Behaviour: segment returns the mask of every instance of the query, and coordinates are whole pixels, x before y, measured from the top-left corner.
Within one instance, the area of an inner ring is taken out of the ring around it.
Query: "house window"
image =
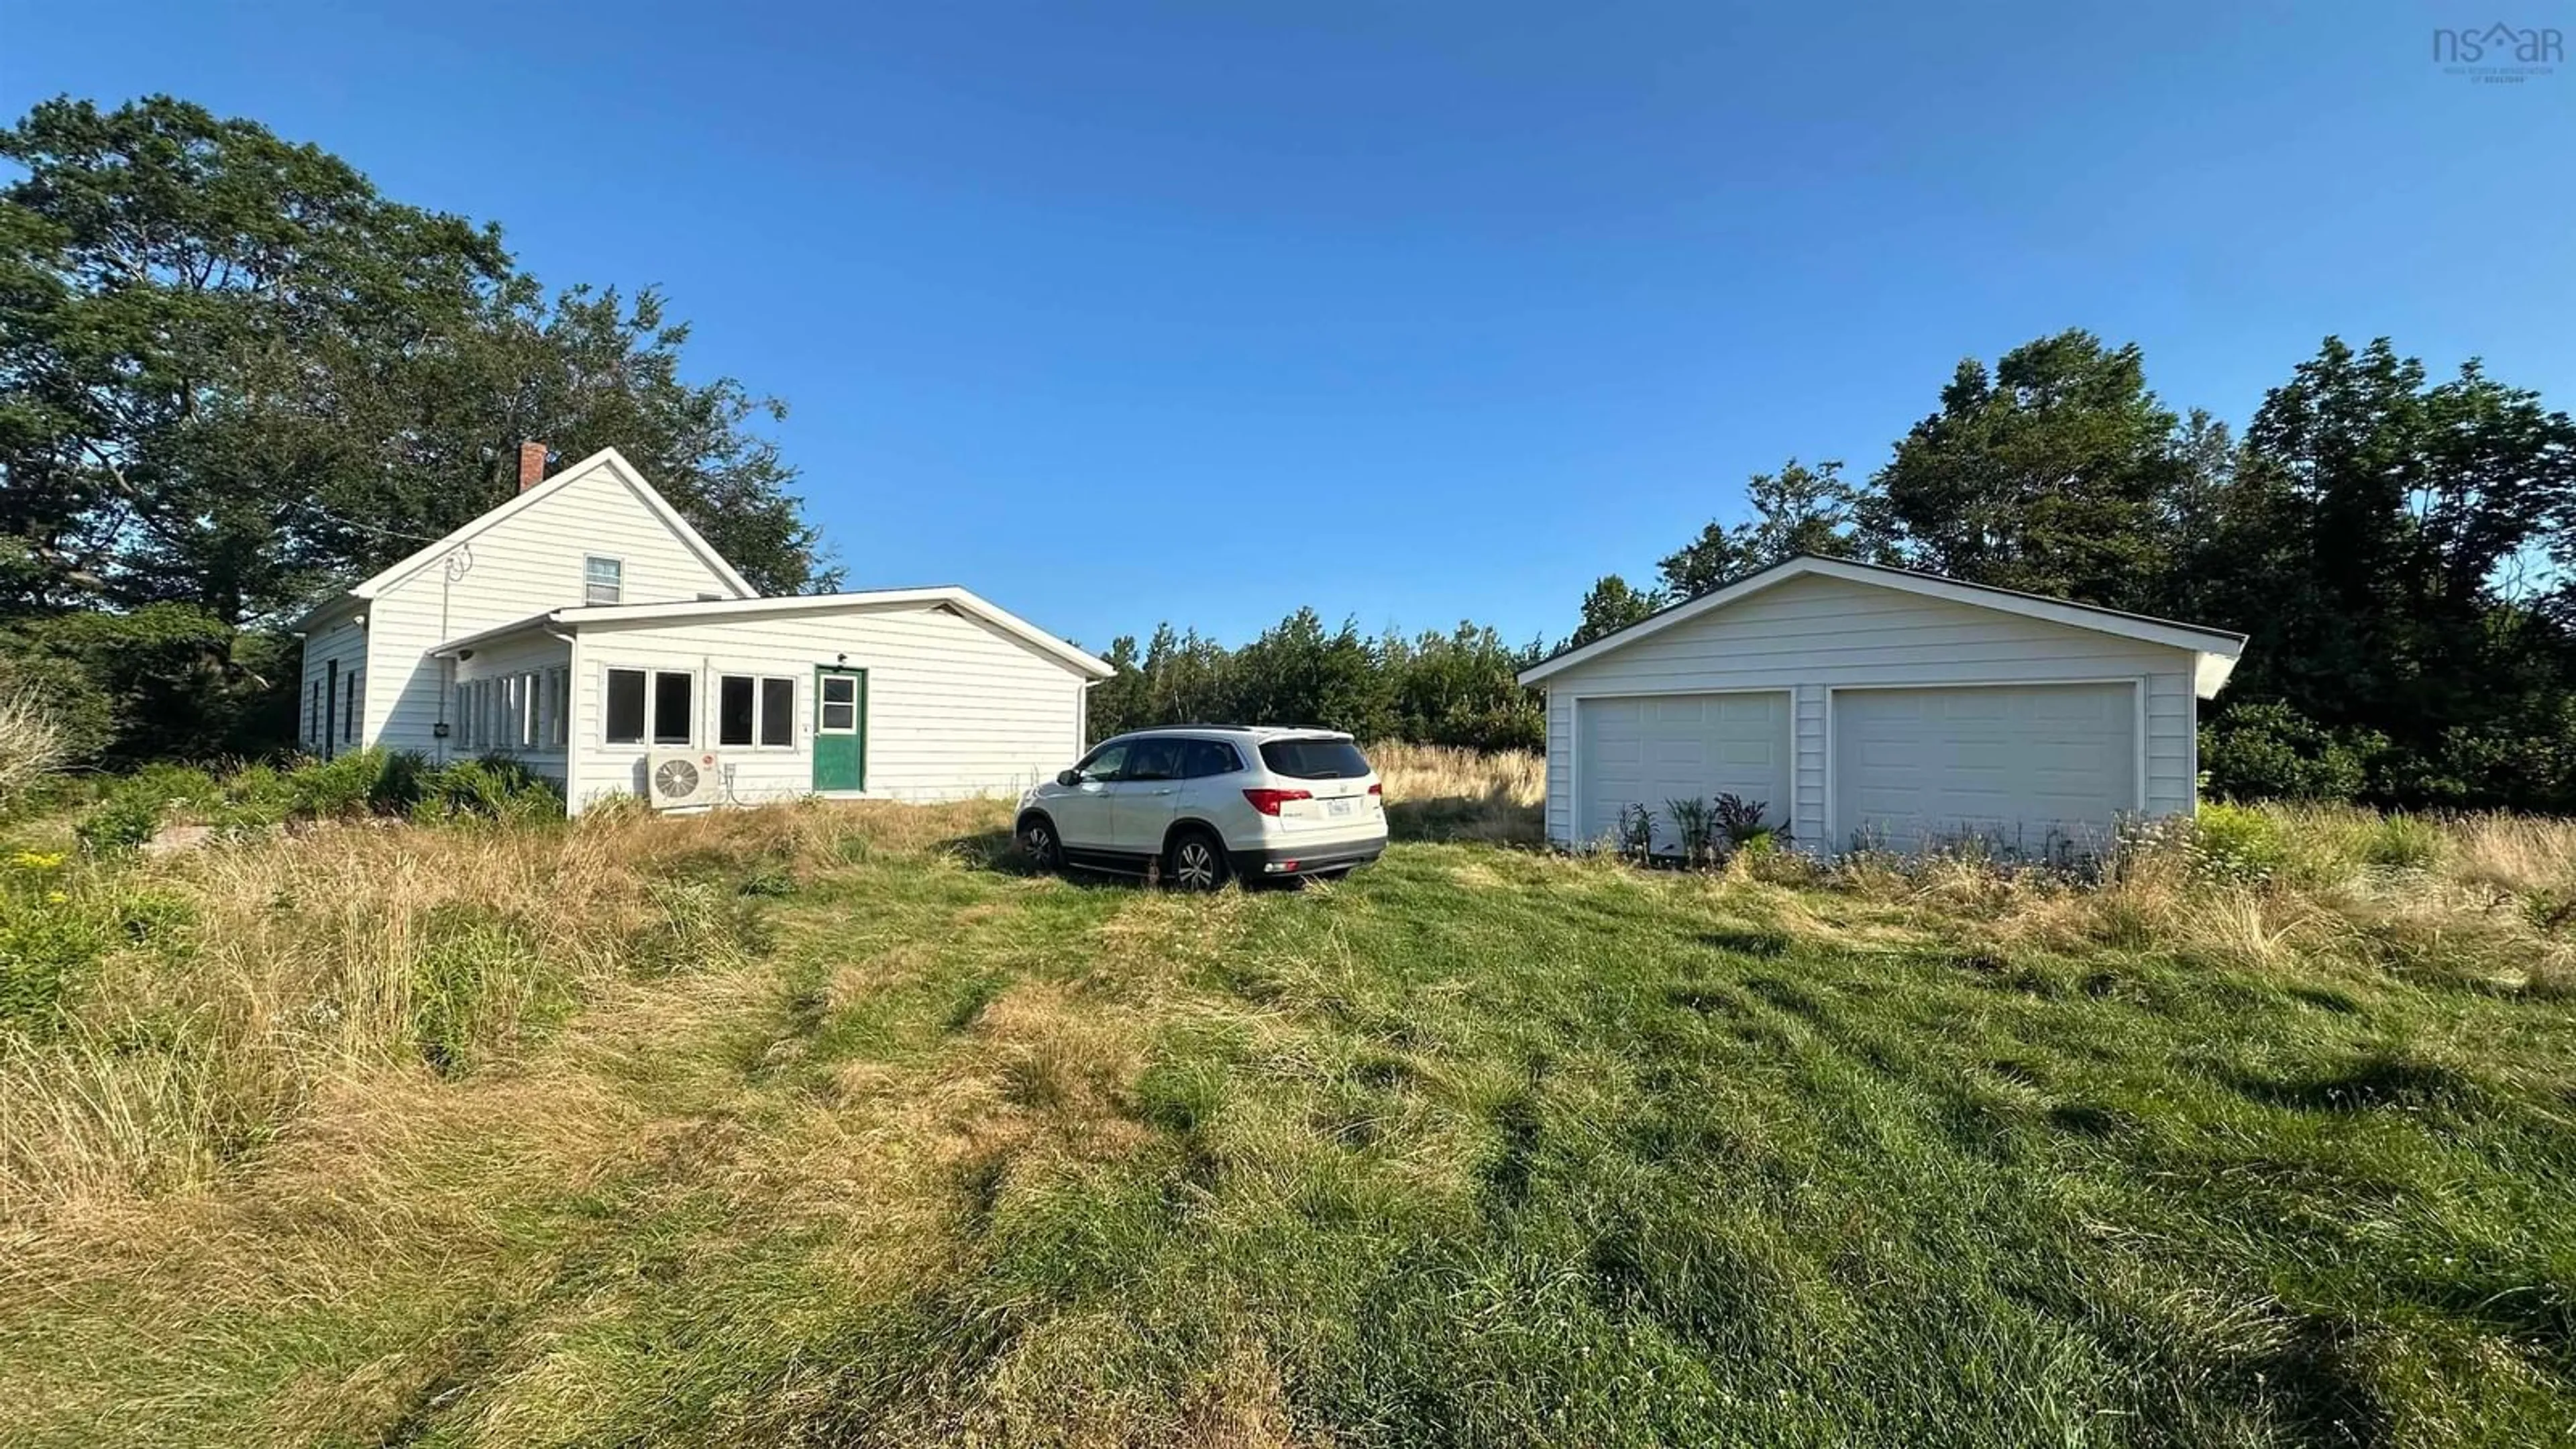
[[[726,675],[719,679],[718,744],[729,747],[785,747],[792,744],[794,681],[788,678]]]
[[[761,682],[761,697],[759,731],[759,743],[764,746],[787,747],[793,744],[795,680],[787,678],[763,678]]]
[[[616,558],[601,556],[587,556],[584,563],[585,605],[618,605],[622,597],[622,561]]]
[[[342,743],[354,743],[358,734],[358,719],[362,698],[363,667],[352,669],[346,677],[345,698],[342,714]]]
[[[693,741],[692,701],[694,676],[684,672],[656,672],[654,679],[654,695],[652,737],[655,744],[686,745]]]
[[[303,734],[307,744],[318,743],[321,735],[322,703],[324,684],[317,678],[310,683],[308,708]]]
[[[530,742],[533,747],[550,749],[562,746],[564,729],[564,692],[562,686],[563,669],[549,668],[529,675],[534,702],[530,725]]]
[[[857,728],[857,680],[855,675],[825,675],[821,680],[820,715],[818,719],[818,730],[829,733],[850,733]]]
[[[552,706],[548,743],[551,747],[562,748],[567,744],[570,700],[569,693],[569,669],[557,668],[548,671],[549,696]]]
[[[751,746],[756,736],[757,682],[753,677],[726,675],[719,679],[718,742],[720,746]]]
[[[646,726],[647,685],[645,671],[610,668],[607,672],[607,695],[603,739],[607,744],[639,744],[644,741]]]
[[[693,741],[693,675],[686,672],[613,668],[606,671],[608,696],[602,741],[609,744],[687,745]]]

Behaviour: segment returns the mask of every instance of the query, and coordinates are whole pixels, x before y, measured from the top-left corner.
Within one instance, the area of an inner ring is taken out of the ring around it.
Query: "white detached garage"
[[[1907,851],[1972,837],[2009,853],[2046,858],[2085,853],[2127,816],[2189,813],[2196,802],[2196,702],[2223,686],[2245,641],[2239,634],[1838,559],[1803,555],[1540,663],[1520,678],[1547,691],[1547,828],[1553,843],[1580,848],[1612,836],[1624,807],[1641,804],[1656,816],[1656,849],[1674,850],[1667,801],[1732,794],[1768,805],[1765,817],[1809,851],[1840,851],[1862,843]]]

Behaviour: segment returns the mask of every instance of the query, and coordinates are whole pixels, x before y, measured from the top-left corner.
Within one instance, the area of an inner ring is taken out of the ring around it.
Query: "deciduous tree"
[[[1677,599],[1695,598],[1745,575],[1802,554],[1850,556],[1863,551],[1854,526],[1859,494],[1840,477],[1841,462],[1827,460],[1811,470],[1792,457],[1775,473],[1751,475],[1746,484],[1746,501],[1754,517],[1732,526],[1711,520],[1697,539],[1660,563],[1665,594]]]
[[[1663,599],[1654,591],[1637,592],[1620,575],[1612,574],[1600,578],[1582,601],[1580,622],[1567,647],[1578,647],[1641,621],[1662,606]]]
[[[2110,349],[2090,333],[2072,330],[2016,347],[1989,369],[1975,359],[1962,360],[1941,395],[1939,410],[1915,425],[1874,479],[1861,514],[1873,548],[1914,566],[1964,579],[2124,608],[2152,608],[2171,564],[2166,524],[2183,477],[2177,439],[2179,420],[2146,386],[2142,354],[2134,344]]]

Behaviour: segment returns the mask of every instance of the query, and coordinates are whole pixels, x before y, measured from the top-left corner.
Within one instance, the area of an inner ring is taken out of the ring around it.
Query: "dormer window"
[[[585,559],[584,579],[585,587],[584,605],[618,605],[622,597],[622,561],[613,557],[589,556]]]

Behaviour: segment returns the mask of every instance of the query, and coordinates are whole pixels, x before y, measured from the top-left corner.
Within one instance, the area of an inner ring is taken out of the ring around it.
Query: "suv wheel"
[[[1040,815],[1031,817],[1024,822],[1021,837],[1023,847],[1034,869],[1040,872],[1054,872],[1061,866],[1061,851],[1050,818]]]
[[[1193,829],[1181,832],[1171,841],[1164,866],[1165,879],[1180,890],[1195,892],[1208,892],[1222,888],[1230,872],[1226,854],[1220,842],[1206,831]]]

